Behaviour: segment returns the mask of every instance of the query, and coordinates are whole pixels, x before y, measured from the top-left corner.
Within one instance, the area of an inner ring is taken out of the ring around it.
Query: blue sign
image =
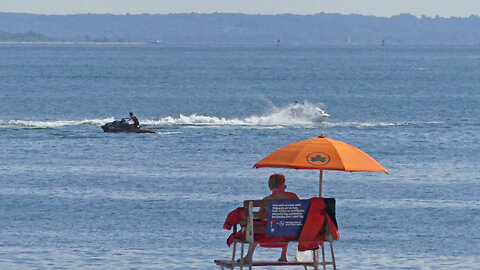
[[[310,200],[269,200],[268,213],[267,236],[277,237],[278,236],[297,236],[300,234],[306,219],[310,205]]]

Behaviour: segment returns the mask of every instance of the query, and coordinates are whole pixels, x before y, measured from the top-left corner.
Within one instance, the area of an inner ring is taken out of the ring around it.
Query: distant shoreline
[[[81,14],[75,15],[41,15],[17,13],[0,13],[0,41],[9,44],[83,44],[87,45],[92,44],[137,44],[137,42],[148,44],[157,41],[163,41],[169,46],[177,44],[245,44],[254,46],[258,44],[275,44],[292,46],[296,44],[313,45],[372,45],[385,43],[385,46],[394,45],[467,45],[480,46],[480,17],[472,15],[466,18],[418,17],[408,14],[402,14],[390,17],[381,17],[358,15],[343,15],[336,13],[323,13],[311,15],[295,15],[291,14],[275,15],[253,15],[230,13],[196,14],[197,13],[179,14],[151,15],[146,14],[136,15]]]
[[[81,41],[77,42],[73,41],[0,41],[0,45],[144,45],[148,43],[130,42],[91,42]]]

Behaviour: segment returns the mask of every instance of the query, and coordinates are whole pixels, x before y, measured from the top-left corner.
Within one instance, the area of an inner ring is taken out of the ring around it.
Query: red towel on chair
[[[265,235],[267,234],[255,234],[254,236],[254,240],[258,243],[259,243],[261,247],[268,248],[280,248],[287,245],[288,244],[284,244],[289,242],[291,238],[289,237],[269,237]],[[227,240],[227,245],[230,247],[234,240],[237,239],[245,240],[246,236],[245,232],[241,231],[236,232],[238,233],[231,233]],[[264,223],[267,221],[254,221],[255,224]]]
[[[223,226],[224,229],[230,230],[234,225],[238,224],[240,220],[245,219],[246,215],[246,210],[244,207],[240,207],[232,211],[228,214]]]
[[[254,240],[258,242],[262,247],[271,248],[279,248],[284,246],[287,244],[278,244],[283,243],[290,241],[290,237],[269,237],[264,234],[254,234]],[[239,221],[246,218],[246,209],[243,207],[239,207],[228,214],[223,226],[224,229],[230,230],[234,226],[239,223]],[[227,245],[230,247],[234,239],[245,239],[246,236],[244,232],[238,231],[237,233],[233,233],[228,237],[227,241]],[[254,224],[257,225],[262,224],[266,226],[266,222],[268,222],[264,220],[260,221],[254,220]]]
[[[317,249],[319,245],[323,245],[323,241],[325,241],[325,235],[318,235],[323,226],[326,220],[328,223],[331,235],[334,240],[339,240],[339,235],[338,230],[328,215],[326,211],[326,205],[323,198],[317,198],[319,197],[310,199],[311,205],[304,225],[301,233],[298,240],[298,250],[301,251]]]

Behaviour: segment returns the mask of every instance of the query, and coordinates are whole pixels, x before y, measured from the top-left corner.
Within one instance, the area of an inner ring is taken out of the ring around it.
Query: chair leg
[[[249,270],[252,270],[253,256],[253,252],[250,250],[253,249],[252,244],[253,243],[249,243],[249,249],[247,254],[251,254],[250,258],[248,258],[249,260]]]
[[[237,242],[234,242],[233,246],[232,257],[231,265],[231,269],[234,269],[235,261],[236,252]]]
[[[319,259],[319,255],[318,248],[317,250],[313,250],[313,256],[314,266],[314,270],[318,270]]]
[[[332,261],[333,269],[336,270],[336,265],[334,253],[333,246],[333,242],[331,238],[329,240],[331,252]]]
[[[322,253],[322,261],[323,269],[326,270],[326,266],[325,253],[324,245],[325,245],[324,243],[321,247]]]
[[[240,270],[243,270],[243,266],[244,250],[244,243],[242,242],[241,246],[241,250],[240,263],[241,261],[240,266]]]

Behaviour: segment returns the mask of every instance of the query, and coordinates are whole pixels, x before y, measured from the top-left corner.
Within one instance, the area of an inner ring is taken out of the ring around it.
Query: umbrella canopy
[[[354,172],[359,171],[367,171],[388,173],[388,171],[384,168],[375,160],[367,154],[359,149],[344,142],[335,140],[321,136],[319,137],[301,141],[288,145],[277,150],[266,157],[254,165],[255,168],[267,167],[297,169],[316,169],[320,170],[320,185],[319,194],[321,197],[321,189],[323,170],[334,170]]]

